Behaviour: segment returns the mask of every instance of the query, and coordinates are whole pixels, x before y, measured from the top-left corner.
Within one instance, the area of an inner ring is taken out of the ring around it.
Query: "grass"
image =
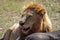
[[[0,28],[4,28],[0,31],[0,38],[8,28],[11,27],[14,23],[19,22],[21,14],[19,13],[24,10],[21,8],[26,4],[32,2],[30,1],[37,3],[38,3],[38,1],[39,1],[40,4],[40,1],[38,0],[36,1],[37,0],[33,1],[35,0],[25,0],[21,1],[15,0],[17,1],[13,0],[0,0]],[[59,1],[54,2],[56,1],[48,0],[50,1],[43,0],[41,3],[46,7],[49,17],[50,16],[53,26],[53,31],[58,30],[60,29],[59,25],[60,27],[60,22],[59,24],[60,20],[60,13],[56,12],[59,11],[60,11],[60,3],[57,2]]]

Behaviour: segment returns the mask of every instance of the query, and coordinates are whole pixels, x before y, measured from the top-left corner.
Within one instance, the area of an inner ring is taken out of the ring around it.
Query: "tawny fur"
[[[37,19],[37,21],[31,31],[36,32],[44,32],[42,31],[51,32],[52,30],[52,24],[50,20],[44,7],[36,5],[37,4],[30,4],[26,6],[25,5],[25,9],[24,12],[30,9],[30,10],[34,10],[36,14],[41,14],[41,13],[45,15],[42,17],[44,18]],[[44,14],[44,13],[45,13],[46,14]],[[37,15],[36,16],[37,18]],[[32,20],[32,22],[33,22],[33,21]]]

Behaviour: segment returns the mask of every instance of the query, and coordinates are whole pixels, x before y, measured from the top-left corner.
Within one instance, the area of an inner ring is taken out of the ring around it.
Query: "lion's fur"
[[[44,31],[42,30],[47,31],[45,32],[50,32],[52,29],[52,24],[47,14],[46,9],[42,6],[35,4],[29,4],[26,6],[25,6],[24,10],[25,8],[24,12],[28,10],[34,10],[35,13],[39,14],[43,13],[41,14],[45,13],[43,17],[44,18],[42,18],[36,22],[36,23],[32,30],[34,29],[34,30],[34,31],[39,32],[39,31],[42,32]],[[34,28],[36,26],[35,30]],[[32,20],[32,22],[33,22],[33,21]],[[44,30],[44,29],[45,29],[46,30]]]
[[[28,9],[34,9],[36,13],[38,13],[43,10],[44,12],[45,10],[45,8],[41,6],[39,6],[35,4],[29,4],[23,8],[26,9],[23,11],[26,11]]]
[[[47,14],[46,11],[44,7],[35,4],[30,4],[31,5],[25,6],[24,12],[30,9],[33,9],[35,13],[40,14],[42,13],[43,14],[44,13],[43,19],[38,19],[37,22],[35,23],[34,27],[31,28],[31,31],[28,32],[28,34],[35,33],[35,32],[44,32],[45,31],[45,32],[51,32],[52,29],[52,25],[51,22]],[[7,40],[9,39],[9,40],[16,40],[18,36],[19,37],[21,33],[20,31],[21,31],[21,29],[19,29],[19,23],[15,24],[12,27],[9,28],[9,30],[13,30],[11,31],[11,34],[7,35],[8,37],[6,37],[6,34],[8,34],[8,33],[6,33],[4,39],[7,39]],[[7,32],[10,32],[10,31],[7,31]],[[10,38],[8,38],[8,37],[10,37]],[[11,35],[9,36],[9,35]],[[33,21],[32,21],[33,22]],[[23,35],[24,36],[24,35]],[[8,39],[7,38],[8,38]]]

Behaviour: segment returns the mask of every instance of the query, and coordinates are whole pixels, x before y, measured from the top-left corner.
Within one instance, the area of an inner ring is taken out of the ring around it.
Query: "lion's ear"
[[[47,12],[44,10],[40,10],[39,13],[40,16],[42,16]]]

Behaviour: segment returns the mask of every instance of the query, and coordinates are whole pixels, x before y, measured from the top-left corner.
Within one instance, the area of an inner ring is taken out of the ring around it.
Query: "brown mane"
[[[32,27],[31,31],[29,31],[31,34],[32,32],[35,33],[35,32],[50,32],[52,30],[51,23],[49,23],[50,22],[50,19],[49,18],[47,18],[49,16],[47,14],[45,8],[36,4],[30,4],[26,6],[26,7],[24,11],[29,10],[29,9],[33,9],[35,13],[40,14],[40,13],[45,13],[44,15],[43,18],[41,18],[40,20],[37,20],[37,22],[34,24],[34,26]],[[48,20],[49,22],[46,22]],[[46,25],[48,25],[46,26]],[[47,16],[46,16],[47,15]],[[49,19],[49,20],[48,19]]]
[[[41,6],[39,6],[36,4],[29,4],[24,8],[25,10],[24,11],[28,10],[29,9],[34,9],[36,13],[38,13],[42,11],[45,11],[45,8]]]

